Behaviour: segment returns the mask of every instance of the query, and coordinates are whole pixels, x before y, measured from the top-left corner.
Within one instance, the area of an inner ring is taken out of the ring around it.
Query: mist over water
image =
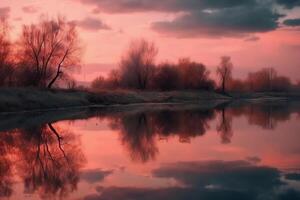
[[[248,103],[240,102],[205,105],[186,105],[182,104],[129,106],[125,107],[119,106],[85,110],[59,111],[54,112],[1,115],[0,132],[0,197],[14,199],[83,199],[87,200],[126,199],[254,199],[300,199],[300,159],[299,132],[300,106],[299,102],[277,101]]]

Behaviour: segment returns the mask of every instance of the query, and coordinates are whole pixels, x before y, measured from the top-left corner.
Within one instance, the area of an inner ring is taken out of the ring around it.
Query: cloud
[[[27,13],[31,13],[29,14],[33,13],[37,13],[38,12],[38,8],[34,6],[25,6],[23,7],[22,8],[23,12]]]
[[[107,30],[111,30],[111,27],[109,26],[101,20],[100,19],[87,17],[88,18],[86,18],[82,20],[75,20],[70,23],[72,23],[76,24],[78,26],[83,29],[90,31]]]
[[[152,29],[160,33],[169,35],[177,37],[243,37],[247,36],[252,33],[257,33],[266,32],[274,30],[278,28],[278,24],[277,20],[283,16],[266,7],[256,6],[252,6],[248,7],[244,6],[238,6],[240,7],[227,8],[206,12],[202,10],[188,13],[182,16],[180,16],[171,21],[166,21],[154,22],[152,25]]]
[[[297,18],[293,19],[288,19],[283,21],[283,24],[287,26],[294,26],[292,27],[296,26],[300,26],[300,18]]]
[[[7,18],[8,17],[11,10],[10,7],[0,7],[0,18]]]
[[[276,0],[276,4],[277,3],[280,5],[284,6],[286,8],[291,9],[297,6],[300,6],[300,0]]]
[[[94,169],[92,170],[87,170],[82,172],[80,176],[82,180],[84,180],[89,183],[94,183],[103,181],[105,177],[113,173],[113,171],[111,170],[104,170],[98,169]]]
[[[252,5],[256,3],[256,0],[241,0],[237,1],[229,0],[200,0],[202,1],[196,0],[162,0],[113,0],[115,1],[107,0],[79,0],[85,4],[90,4],[96,6],[96,12],[120,13],[143,12],[155,11],[164,12],[175,12],[195,10],[206,9],[213,9],[233,7],[244,5]]]
[[[98,13],[102,12],[111,13],[122,13],[145,12],[168,12],[184,14],[179,16],[173,20],[169,21],[163,21],[154,22],[151,27],[155,31],[168,36],[181,37],[248,37],[252,33],[260,33],[274,30],[278,28],[278,19],[283,16],[277,12],[274,8],[276,0],[206,0],[132,0],[116,0],[112,1],[108,0],[78,0],[83,3],[95,6],[92,13]]]

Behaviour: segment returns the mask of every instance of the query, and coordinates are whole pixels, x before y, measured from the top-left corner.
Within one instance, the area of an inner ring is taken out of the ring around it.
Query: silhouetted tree
[[[120,65],[120,74],[121,84],[128,88],[137,89],[146,89],[149,85],[149,84],[154,72],[154,60],[156,56],[158,51],[154,44],[154,43],[146,41],[144,38],[140,40],[136,40],[131,43],[129,49],[126,54],[122,59]]]
[[[112,89],[116,89],[120,87],[120,71],[115,69],[111,70],[108,77],[106,81],[108,83],[106,83],[108,88]]]
[[[5,18],[0,19],[0,86],[7,85],[11,84],[12,80],[13,71],[13,67],[11,59],[11,43],[8,36],[8,30],[9,28],[7,22]]]
[[[213,89],[214,87],[214,83],[209,77],[209,72],[203,64],[190,61],[188,58],[179,59],[178,68],[180,72],[180,75],[182,87],[184,89]]]
[[[21,76],[26,79],[25,83],[29,85],[51,88],[56,81],[66,73],[66,74],[73,68],[79,64],[80,58],[79,56],[80,50],[78,37],[75,25],[68,23],[64,18],[58,18],[54,20],[43,19],[39,24],[25,25],[24,24],[21,38],[18,44],[19,48],[19,53],[18,57],[20,57],[19,66],[26,69],[21,69]]]
[[[232,71],[233,65],[231,61],[231,58],[227,56],[223,56],[222,58],[221,56],[221,61],[220,65],[217,68],[216,72],[219,78],[219,79],[221,86],[222,92],[225,93],[227,84],[229,80],[230,80],[232,75]]]
[[[107,85],[105,78],[103,76],[99,76],[93,80],[91,84],[91,87],[94,89],[104,89],[108,86]]]
[[[233,79],[232,77],[228,83],[227,88],[228,86],[228,90],[236,92],[243,92],[247,91],[248,87],[247,82],[240,79]]]
[[[168,90],[174,90],[179,89],[181,85],[180,82],[180,75],[179,71],[177,67],[173,65],[168,63],[164,63],[164,64],[159,65],[157,69],[153,80],[154,82],[153,84],[155,88],[165,91]]]
[[[249,86],[249,90],[257,92],[272,91],[286,91],[291,90],[292,86],[291,80],[287,77],[283,76],[278,76],[276,70],[273,68],[264,68],[256,72],[249,73],[246,81]]]
[[[272,86],[273,76],[276,72],[275,73],[273,69],[265,68],[255,72],[249,73],[248,75],[248,79],[247,81],[250,86],[250,90],[255,91],[270,91]]]

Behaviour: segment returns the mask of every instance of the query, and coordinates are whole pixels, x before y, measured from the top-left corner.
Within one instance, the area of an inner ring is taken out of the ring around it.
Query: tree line
[[[91,89],[120,89],[143,90],[159,90],[163,91],[178,90],[217,90],[224,93],[229,91],[244,92],[287,91],[294,89],[300,89],[300,82],[293,84],[289,78],[278,74],[274,68],[264,68],[258,71],[249,73],[245,80],[237,79],[232,76],[233,64],[229,56],[222,56],[216,71],[216,78],[212,78],[211,73],[204,64],[190,60],[189,58],[180,58],[176,63],[168,62],[164,62],[156,64],[155,60],[158,53],[158,49],[154,43],[143,39],[132,41],[128,49],[120,60],[118,68],[111,70],[107,77],[100,76],[91,82]],[[59,87],[62,82],[70,88],[74,88],[76,83],[72,76],[72,71],[79,66],[82,49],[80,40],[76,29],[76,25],[61,17],[54,19],[42,18],[37,24],[23,25],[21,33],[15,42],[12,42],[9,36],[10,27],[5,19],[0,19],[0,86],[34,87],[45,88]]]
[[[300,82],[297,84],[293,84],[289,78],[278,74],[274,68],[264,68],[258,71],[249,73],[245,80],[237,79],[232,76],[233,64],[229,56],[222,56],[216,71],[216,81],[211,77],[211,73],[204,64],[198,62],[192,61],[188,58],[180,58],[177,63],[166,62],[155,64],[155,58],[158,52],[158,50],[154,43],[143,39],[133,41],[125,54],[122,58],[119,64],[119,68],[112,70],[106,78],[100,76],[93,80],[91,86],[94,89],[121,89],[148,90],[159,90],[163,91],[178,90],[216,90],[224,93],[229,91],[238,92],[243,92],[288,91],[293,89],[300,88]]]

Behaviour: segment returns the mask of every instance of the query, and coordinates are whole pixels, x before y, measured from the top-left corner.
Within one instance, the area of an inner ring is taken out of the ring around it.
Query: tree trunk
[[[55,77],[51,80],[47,87],[49,89],[50,89],[57,79],[62,72],[58,70]]]
[[[222,92],[225,93],[225,80],[223,80],[222,83]]]

